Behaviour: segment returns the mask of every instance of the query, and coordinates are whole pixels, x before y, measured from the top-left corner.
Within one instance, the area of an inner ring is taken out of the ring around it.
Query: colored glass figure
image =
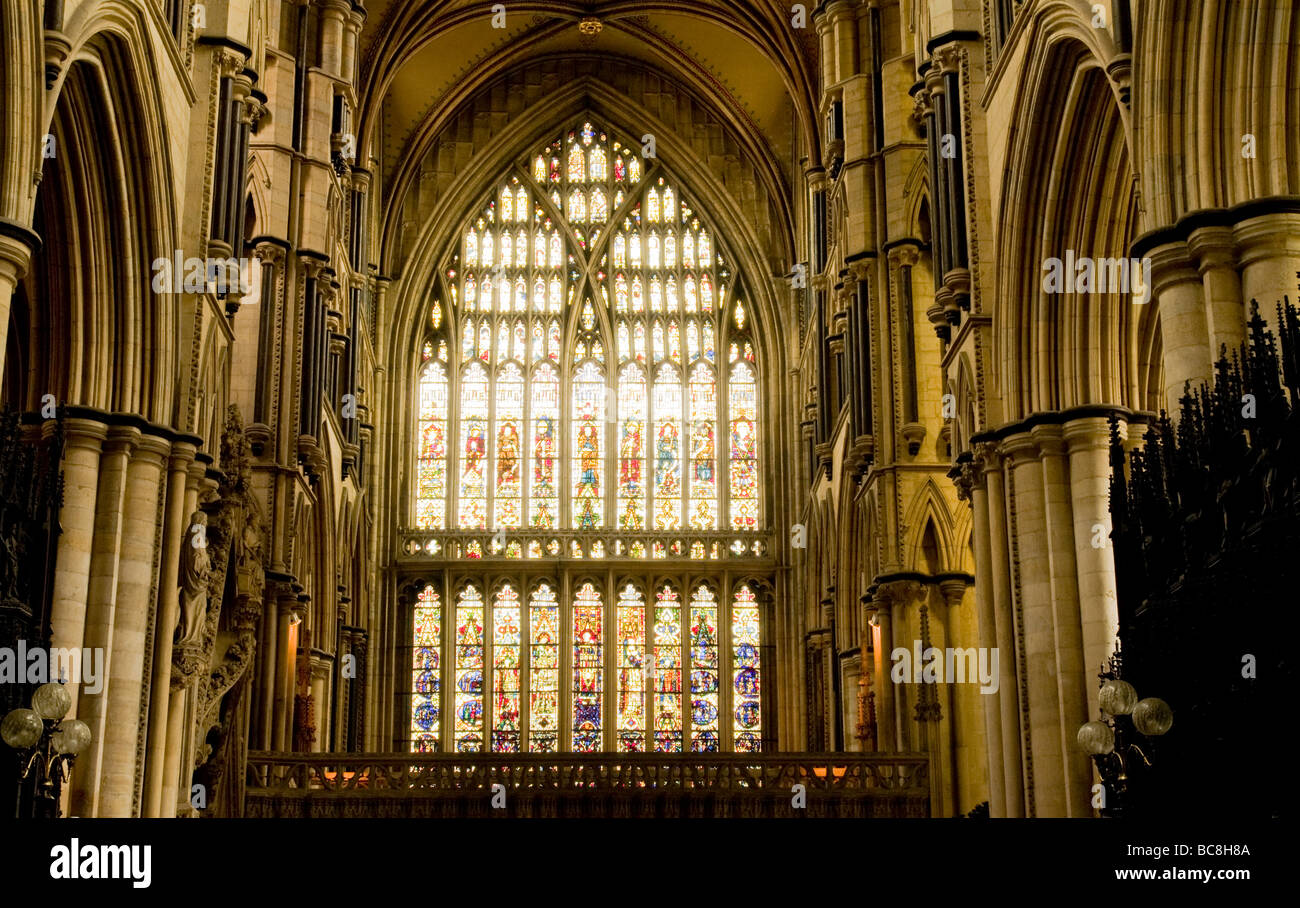
[[[735,752],[757,752],[761,750],[760,634],[759,615],[754,593],[748,585],[742,585],[736,590],[731,611],[731,631],[734,716],[733,720],[734,748]]]
[[[552,231],[548,240],[548,266],[551,268],[558,268],[562,266],[562,246],[558,232]]]
[[[495,262],[493,232],[490,230],[484,230],[480,244],[480,259],[485,269],[489,267]]]
[[[483,722],[484,717],[483,688],[485,661],[484,612],[482,596],[473,585],[467,585],[460,595],[456,607],[455,656],[456,688],[454,696],[454,748],[456,752],[482,752],[484,743]]]
[[[701,356],[700,345],[699,325],[696,319],[690,319],[687,324],[687,361],[692,363]]]
[[[693,595],[690,610],[690,632],[691,752],[717,752],[720,748],[719,715],[719,689],[718,613],[715,594],[706,586],[701,584]]]
[[[475,280],[472,275],[467,277],[464,286],[464,292],[465,306],[468,311],[474,311],[477,299],[477,285]]]
[[[696,283],[693,276],[687,275],[684,279],[685,312],[690,313],[695,313],[698,307],[697,302]]]
[[[620,530],[644,529],[647,490],[643,478],[645,451],[644,433],[646,414],[645,380],[639,367],[629,364],[620,372],[619,391],[619,458],[618,523]]]
[[[546,162],[545,158],[540,154],[534,159],[533,168],[533,178],[540,183],[545,181],[547,173]]]
[[[573,416],[574,421],[573,480],[573,524],[575,529],[594,529],[602,526],[602,485],[601,480],[603,453],[602,438],[605,388],[601,371],[595,364],[589,362],[579,368],[574,385]]]
[[[626,251],[627,243],[626,236],[621,232],[614,238],[614,254],[613,256],[615,268],[622,268],[626,267]],[[620,281],[623,277],[619,275]]]
[[[478,261],[479,237],[475,228],[471,227],[466,236],[465,247],[465,264],[468,266],[476,265]]]
[[[502,371],[497,383],[496,406],[496,471],[494,497],[494,527],[516,528],[522,525],[522,481],[520,463],[521,430],[524,406],[524,384],[520,370],[514,363],[510,363]]]
[[[529,677],[528,748],[530,752],[553,753],[559,751],[560,713],[560,611],[555,591],[544,581],[531,594],[529,606]]]
[[[508,584],[504,584],[496,595],[493,608],[493,647],[492,651],[494,710],[491,748],[493,752],[516,753],[519,749],[521,703],[520,699],[521,681],[520,661],[521,633],[521,619],[518,593]]]
[[[597,146],[589,152],[589,168],[588,175],[590,181],[599,181],[603,182],[606,178],[606,163],[607,159],[605,150],[601,147]]]
[[[656,276],[650,280],[649,286],[650,290],[650,312],[654,313],[663,311],[663,301],[662,286],[660,281]]]
[[[646,641],[645,604],[640,592],[629,583],[621,592],[616,611],[617,681],[617,749],[621,752],[644,752],[646,748],[645,698],[646,682],[644,666]]]
[[[647,220],[652,223],[658,222],[659,218],[660,202],[660,196],[656,189],[651,188],[647,194]]]
[[[632,304],[631,311],[635,314],[639,314],[644,312],[644,308],[643,287],[641,277],[638,275],[632,279],[632,292],[631,296]]]
[[[558,363],[560,356],[561,338],[562,338],[560,325],[557,320],[552,320],[549,327],[548,338],[548,357],[554,362]]]
[[[615,291],[616,311],[620,313],[625,313],[629,311],[627,281],[623,274],[620,273],[615,276]]]
[[[411,713],[411,751],[419,753],[437,752],[438,748],[440,723],[441,600],[433,585],[427,585],[418,595],[413,617],[413,647]]]
[[[462,528],[484,528],[486,524],[487,481],[485,460],[487,451],[488,383],[486,371],[476,362],[466,367],[462,380],[461,400],[462,431],[460,440],[461,454],[460,511],[459,523]]]
[[[712,250],[710,237],[707,231],[701,230],[698,237],[697,244],[697,249],[698,267],[702,269],[712,267]]]
[[[675,364],[681,364],[681,334],[678,322],[675,320],[669,320],[667,328],[668,358]]]
[[[712,323],[706,319],[703,326],[703,351],[705,358],[712,363],[715,357],[714,344],[714,331]]]
[[[586,220],[587,216],[586,207],[586,197],[584,192],[578,189],[575,189],[570,192],[568,209],[566,213],[568,217],[571,221],[580,223]]]
[[[603,190],[597,188],[592,190],[591,194],[589,211],[590,215],[590,220],[595,224],[602,224],[608,219],[608,200]]]
[[[679,312],[679,300],[677,290],[677,281],[675,277],[669,276],[665,283],[666,308],[668,312],[673,313]]]
[[[546,265],[547,253],[547,242],[545,234],[538,230],[534,235],[533,242],[533,251],[534,249],[533,261],[534,267],[541,268]]]
[[[568,153],[567,178],[572,183],[579,183],[583,181],[585,169],[584,155],[581,147],[575,143],[570,145]]]
[[[752,530],[757,529],[758,478],[756,432],[756,389],[751,366],[744,360],[733,365],[729,382],[730,456],[730,481],[731,525],[733,529]]]
[[[641,175],[641,165],[639,159],[635,157],[631,157],[628,162],[628,178],[629,182],[634,183],[638,182]]]
[[[507,231],[503,231],[501,237],[499,246],[500,264],[503,266],[509,266],[513,261],[513,236]]]
[[[600,594],[591,582],[586,582],[577,590],[573,605],[573,707],[572,735],[573,751],[581,753],[592,753],[602,749],[602,728],[603,653],[602,642],[603,607]]]
[[[626,175],[626,166],[622,157],[623,156],[616,157],[614,168],[614,177],[615,181],[620,183],[625,181]]]
[[[548,529],[555,528],[558,518],[558,486],[556,473],[559,412],[559,377],[553,365],[545,364],[537,368],[532,379],[532,444],[533,472],[530,496],[530,526]]]
[[[654,615],[653,641],[654,645],[653,720],[654,752],[677,753],[682,752],[683,719],[682,698],[681,627],[681,610],[676,591],[665,585],[657,594]]]
[[[633,233],[628,236],[628,255],[630,266],[635,269],[641,268],[641,242],[639,234]]]
[[[424,369],[419,388],[420,399],[419,414],[419,441],[417,480],[417,527],[440,529],[445,527],[446,479],[446,434],[448,415],[448,384],[445,369],[435,361]]]
[[[680,458],[681,384],[672,368],[665,363],[656,375],[653,394],[655,479],[654,496],[656,504],[655,529],[677,529],[681,526],[680,475]]]
[[[474,358],[476,350],[474,323],[466,321],[462,337],[462,363]]]
[[[675,235],[671,230],[665,234],[663,251],[664,263],[664,267],[673,269],[676,265],[676,242]]]
[[[715,422],[717,409],[716,386],[711,371],[700,363],[692,370],[689,388],[689,416],[691,435],[689,500],[691,509],[690,522],[694,529],[716,529],[717,509]]]
[[[659,268],[661,259],[660,250],[660,240],[657,233],[652,232],[647,239],[647,267],[655,269]]]

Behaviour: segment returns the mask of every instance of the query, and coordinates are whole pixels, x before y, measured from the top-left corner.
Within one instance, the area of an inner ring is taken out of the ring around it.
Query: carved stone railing
[[[660,531],[504,529],[496,533],[489,530],[440,530],[404,528],[398,531],[396,558],[399,563],[412,565],[440,561],[476,561],[503,562],[532,560],[553,563],[609,561],[630,563],[661,560],[728,561],[763,566],[773,563],[773,536],[766,532],[699,530]]]
[[[929,786],[927,757],[914,754],[766,754],[666,755],[654,754],[290,754],[249,753],[245,807],[246,817],[465,817],[487,816],[578,817],[779,817],[783,816],[864,817],[929,817]]]

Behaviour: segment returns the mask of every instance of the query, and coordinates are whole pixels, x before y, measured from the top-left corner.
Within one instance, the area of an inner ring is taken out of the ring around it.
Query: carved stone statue
[[[208,585],[211,566],[206,537],[207,515],[197,509],[191,516],[190,529],[183,547],[179,574],[180,590],[180,616],[175,639],[177,644],[195,643],[202,631],[207,612],[208,600]]]

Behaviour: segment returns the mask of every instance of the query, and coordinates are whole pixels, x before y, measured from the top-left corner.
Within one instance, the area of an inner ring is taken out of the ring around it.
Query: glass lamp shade
[[[1135,705],[1132,715],[1134,725],[1141,734],[1151,737],[1159,736],[1168,732],[1172,726],[1173,718],[1172,710],[1166,702],[1158,698],[1145,698]]]
[[[82,752],[91,740],[91,732],[87,724],[79,720],[73,719],[62,723],[60,729],[52,734],[51,742],[57,753],[75,756]]]
[[[1104,722],[1094,720],[1084,724],[1079,728],[1076,739],[1079,746],[1084,752],[1093,755],[1103,755],[1113,752],[1115,740],[1113,729]]]
[[[1109,679],[1102,684],[1099,693],[1099,705],[1103,711],[1112,716],[1127,715],[1131,714],[1138,700],[1137,692],[1133,686],[1127,682],[1116,679]]]
[[[44,718],[57,720],[63,718],[67,713],[71,705],[71,695],[66,686],[58,682],[50,682],[38,687],[32,697],[32,706],[35,711]]]
[[[44,725],[41,716],[31,709],[16,709],[6,715],[0,725],[0,738],[14,750],[23,750],[33,747],[40,739],[44,729]]]

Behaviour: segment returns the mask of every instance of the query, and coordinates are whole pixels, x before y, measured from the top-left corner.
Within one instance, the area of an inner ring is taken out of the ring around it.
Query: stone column
[[[1064,427],[1064,436],[1069,452],[1069,470],[1074,519],[1074,534],[1084,661],[1084,678],[1088,718],[1096,718],[1098,707],[1098,674],[1113,651],[1119,625],[1113,544],[1109,537],[1111,526],[1109,507],[1109,434],[1106,420],[1099,416],[1068,421]],[[1094,546],[1093,541],[1100,535],[1102,545]]]
[[[0,375],[3,375],[7,345],[7,336],[12,296],[19,281],[27,274],[34,251],[40,248],[41,241],[38,235],[27,229],[9,221],[0,221]]]
[[[1012,460],[1011,472],[1014,483],[1018,563],[1025,652],[1026,684],[1035,816],[1058,817],[1066,815],[1065,784],[1059,694],[1056,682],[1057,667],[1055,630],[1053,616],[1051,559],[1048,544],[1048,517],[1044,501],[1043,467],[1038,458],[1038,448],[1027,432],[1008,435],[1001,448]]]
[[[1020,691],[1017,665],[1018,653],[1016,620],[1012,599],[1009,553],[1009,535],[1005,496],[1004,460],[993,443],[981,442],[975,445],[975,456],[983,461],[987,499],[990,581],[996,643],[999,653],[998,700],[1001,726],[1003,787],[1006,804],[1005,817],[1021,817],[1025,816],[1020,711]]]
[[[1278,330],[1276,304],[1285,296],[1294,301],[1298,298],[1297,274],[1300,270],[1300,213],[1279,212],[1247,219],[1234,226],[1233,233],[1238,249],[1238,260],[1241,271],[1241,296],[1247,307],[1244,317],[1249,318],[1249,300],[1254,299],[1258,302],[1261,315],[1275,334]]]
[[[1001,671],[1003,660],[1011,661],[1012,653],[999,651],[992,576],[994,572],[989,525],[989,502],[983,461],[963,466],[963,473],[968,475],[973,524],[972,538],[976,564],[976,593],[980,648],[986,651],[998,651],[999,678],[997,690],[983,695],[983,711],[988,773],[990,817],[1006,817],[1006,781],[1003,772],[1004,757],[1001,718]]]
[[[877,680],[875,686],[877,693],[876,701],[879,714],[877,730],[878,749],[882,752],[895,752],[899,750],[899,746],[896,692],[891,673],[891,653],[894,646],[893,631],[892,599],[878,592],[875,601],[876,634],[875,643]]]
[[[315,736],[311,750],[316,753],[329,749],[328,744],[330,739],[333,711],[330,707],[330,681],[333,660],[321,654],[313,653],[310,657],[310,687],[317,717],[317,724]]]
[[[1221,346],[1227,345],[1229,356],[1245,338],[1246,309],[1243,305],[1240,278],[1236,269],[1235,249],[1231,230],[1226,227],[1205,227],[1192,231],[1188,240],[1188,248],[1197,261],[1205,304],[1209,352],[1212,361],[1217,359]]]
[[[292,730],[294,699],[296,631],[290,631],[297,626],[297,601],[296,597],[280,600],[279,607],[275,661],[274,706],[272,725],[272,751],[285,752],[292,749]]]
[[[158,615],[155,626],[149,721],[145,769],[146,775],[142,801],[142,814],[146,817],[169,816],[173,806],[163,799],[165,759],[171,710],[170,699],[173,642],[179,618],[178,569],[182,545],[193,545],[195,541],[186,522],[190,512],[186,511],[186,489],[189,467],[194,461],[196,446],[187,442],[177,442],[172,447],[167,482],[162,559],[158,591]]]
[[[115,681],[119,658],[114,646],[115,613],[124,502],[131,453],[142,437],[140,431],[132,427],[115,426],[108,429],[99,461],[98,487],[95,497],[94,535],[92,540],[82,645],[92,650],[102,650],[104,657],[100,690],[94,693],[82,690],[77,714],[91,729],[91,741],[86,751],[78,757],[73,777],[72,814],[81,817],[100,816],[101,772],[104,765],[108,695]]]
[[[859,653],[841,660],[842,676],[842,687],[845,718],[844,749],[849,752],[858,752],[862,750],[862,742],[856,732],[863,720],[860,708],[859,690],[861,674],[861,654]]]
[[[61,533],[58,537],[51,610],[52,648],[82,648],[85,636],[87,592],[89,583],[101,455],[108,430],[104,423],[93,419],[67,418],[64,422],[64,446],[62,466],[63,500],[59,515]],[[79,718],[78,701],[86,682],[84,677],[80,684],[70,685],[72,704],[69,715]]]
[[[1166,396],[1165,405],[1170,413],[1176,413],[1185,382],[1190,381],[1194,385],[1211,377],[1212,366],[1202,281],[1189,256],[1186,244],[1179,242],[1158,247],[1149,253],[1152,263],[1152,294],[1159,307],[1161,327]]]
[[[113,674],[108,693],[98,816],[120,817],[133,815],[141,703],[145,682],[145,639],[157,568],[154,556],[161,472],[171,445],[156,436],[143,436],[128,468],[121,528],[120,558],[113,625]]]
[[[1052,620],[1056,661],[1056,686],[1058,691],[1060,748],[1063,762],[1065,810],[1067,816],[1090,816],[1091,759],[1074,744],[1077,730],[1089,718],[1078,585],[1079,577],[1075,552],[1075,532],[1071,501],[1071,484],[1065,461],[1065,447],[1060,426],[1040,426],[1033,427],[1031,435],[1039,447],[1043,473],[1043,485],[1051,585]]]

